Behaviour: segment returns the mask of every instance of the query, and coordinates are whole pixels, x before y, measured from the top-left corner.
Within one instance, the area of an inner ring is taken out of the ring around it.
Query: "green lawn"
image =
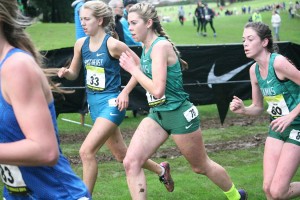
[[[173,10],[168,7],[158,8],[159,16],[172,16],[173,21],[169,23],[163,23],[163,26],[173,42],[177,45],[200,45],[215,44],[238,43],[242,43],[242,38],[243,28],[250,15],[248,14],[244,15],[240,14],[238,15],[226,16],[221,12],[220,16],[216,17],[214,20],[214,26],[217,32],[217,36],[215,39],[209,26],[207,26],[208,37],[199,37],[196,33],[196,27],[193,26],[192,19],[188,17],[184,26],[181,26],[177,18],[177,6]],[[40,50],[44,50],[55,49],[74,46],[75,41],[75,29],[74,24],[67,23],[57,24],[49,24],[37,23],[27,29],[28,32]],[[280,12],[282,20],[282,25],[280,29],[280,37],[282,41],[288,41],[300,44],[300,18],[289,19],[287,10]],[[252,9],[260,7],[264,5],[276,3],[276,1],[268,0],[261,1],[261,0],[249,1],[248,5],[251,1]],[[263,20],[266,24],[271,25],[271,11],[262,12]],[[236,3],[225,7],[224,10],[228,9],[233,10],[235,7],[239,12],[242,6],[247,3]],[[196,6],[194,5],[186,5],[185,7],[186,13],[190,12],[193,13]],[[211,4],[211,7],[216,9],[217,13],[219,11],[215,4]]]

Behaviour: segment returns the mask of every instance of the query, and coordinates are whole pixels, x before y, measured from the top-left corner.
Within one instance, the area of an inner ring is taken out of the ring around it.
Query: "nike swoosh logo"
[[[185,129],[189,129],[193,124],[193,123],[187,126],[185,126]]]
[[[98,54],[97,52],[96,56],[98,57],[104,54],[105,53],[100,53]]]
[[[110,112],[110,116],[117,116],[119,114],[115,114]]]
[[[212,84],[217,83],[223,83],[228,81],[233,77],[239,73],[241,71],[254,62],[255,61],[251,61],[229,72],[220,76],[216,76],[214,73],[215,63],[213,65],[208,75],[208,81],[207,79],[208,85],[211,89],[212,88]]]
[[[269,84],[273,79],[269,80],[267,80],[267,84]]]

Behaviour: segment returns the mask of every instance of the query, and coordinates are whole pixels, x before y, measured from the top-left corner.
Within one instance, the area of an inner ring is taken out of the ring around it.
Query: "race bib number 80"
[[[268,107],[267,112],[274,118],[280,117],[285,115],[289,114],[289,110],[282,94],[274,96],[266,96],[264,97],[268,104]]]

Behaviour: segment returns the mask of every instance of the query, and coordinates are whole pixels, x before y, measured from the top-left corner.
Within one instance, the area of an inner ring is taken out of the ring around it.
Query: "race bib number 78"
[[[192,121],[194,119],[199,115],[198,110],[195,106],[192,106],[192,107],[185,111],[184,114],[185,117],[188,122]]]

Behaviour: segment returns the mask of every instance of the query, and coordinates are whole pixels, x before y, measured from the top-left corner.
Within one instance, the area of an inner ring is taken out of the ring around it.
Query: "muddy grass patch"
[[[240,137],[234,140],[215,143],[209,143],[205,144],[207,152],[213,152],[229,150],[234,150],[251,148],[261,146],[259,145],[264,145],[267,133],[257,133],[253,136],[248,136]],[[201,126],[203,130],[214,128],[226,128],[226,127],[239,125],[240,126],[255,126],[255,124],[268,120],[268,116],[263,116],[259,117],[249,117],[231,118],[227,118],[224,124],[221,126],[219,119],[209,119],[201,121]],[[176,146],[160,149],[155,153],[153,154],[152,158],[175,158],[182,155],[179,150]],[[67,134],[64,134],[60,136],[61,143],[75,143],[79,141],[83,141],[87,134],[75,134],[71,135]],[[101,153],[101,155],[97,155],[97,160],[100,162],[104,162],[111,161],[115,160],[113,156],[109,153]],[[135,130],[122,130],[122,134],[125,140],[130,140]],[[73,164],[81,164],[80,156],[68,156],[69,161]]]

